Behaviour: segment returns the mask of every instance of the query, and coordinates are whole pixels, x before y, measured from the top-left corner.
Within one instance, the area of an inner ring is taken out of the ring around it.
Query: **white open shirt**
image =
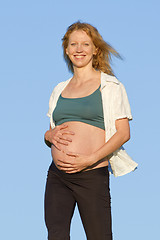
[[[116,131],[115,122],[116,119],[127,118],[132,121],[132,116],[130,106],[125,88],[121,82],[114,76],[111,76],[105,73],[101,72],[101,91],[103,107],[104,118],[105,130],[105,143],[114,135]],[[132,158],[128,155],[123,146],[118,149],[108,156],[109,161],[111,168],[110,172],[114,174],[114,176],[121,176],[133,171],[137,168],[138,164],[132,160]],[[50,119],[51,128],[53,129],[55,127],[55,123],[53,119],[52,114],[56,106],[59,97],[64,88],[65,88],[71,79],[70,77],[67,81],[61,82],[56,86],[52,92],[49,102],[49,109],[47,115]]]

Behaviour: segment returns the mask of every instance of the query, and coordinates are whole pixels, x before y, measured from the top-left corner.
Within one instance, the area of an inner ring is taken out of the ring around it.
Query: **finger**
[[[64,138],[62,134],[59,134],[55,137],[54,138],[55,140],[60,143],[66,145],[67,145],[69,144],[67,143],[72,141],[72,139],[65,137]],[[68,139],[70,140],[67,140]]]
[[[75,170],[72,169],[67,169],[66,171],[64,170],[66,173],[71,174],[76,173],[81,171],[78,170],[73,169]]]
[[[56,137],[58,136],[54,137],[54,140],[52,141],[56,141],[56,142],[64,145],[68,145],[68,142],[67,142],[63,140],[59,138],[61,137]]]
[[[57,164],[57,165],[61,170],[66,171],[73,171],[76,170],[72,167],[67,166],[66,168],[66,166],[62,166]]]
[[[64,171],[66,173],[75,173],[79,171],[76,170],[63,168],[60,168],[60,170]]]
[[[66,166],[62,164],[62,165],[57,163],[57,166],[62,170],[71,172],[69,171],[77,171],[78,169],[72,166]]]
[[[73,167],[73,164],[75,164],[70,161],[66,161],[58,159],[57,162],[58,164],[64,166],[68,166]]]
[[[60,137],[59,138],[66,141],[72,142],[72,139],[71,139],[67,137],[62,136]]]
[[[67,164],[68,165],[61,163],[57,163],[57,166],[62,170],[69,171],[73,170],[72,171],[76,169],[71,165]]]
[[[79,155],[79,154],[72,152],[66,152],[65,151],[66,155],[74,157],[78,157]]]
[[[59,125],[59,129],[62,130],[60,129],[64,129],[68,127],[68,125],[64,124],[63,125]]]
[[[71,131],[64,130],[62,133],[63,134],[75,135],[75,132]]]
[[[69,145],[65,142],[67,144],[61,143],[62,142],[57,139],[59,138],[57,138],[53,140],[52,141],[51,143],[57,147],[60,148],[59,144],[60,146],[60,144],[63,145],[61,144],[65,145]]]
[[[54,145],[60,152],[61,150],[61,149],[58,145],[57,143],[56,145]]]
[[[58,146],[60,145],[56,143],[58,142],[54,142],[53,144],[57,149],[61,151],[62,150],[60,146]]]
[[[59,143],[67,146],[68,144],[69,143],[60,139],[56,141],[58,142],[56,143]]]

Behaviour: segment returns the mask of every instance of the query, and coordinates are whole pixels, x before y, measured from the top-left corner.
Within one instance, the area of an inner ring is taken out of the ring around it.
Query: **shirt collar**
[[[119,84],[119,81],[117,80],[115,76],[112,76],[105,73],[101,71],[101,89],[103,89],[107,84],[107,82],[112,82],[116,84]]]

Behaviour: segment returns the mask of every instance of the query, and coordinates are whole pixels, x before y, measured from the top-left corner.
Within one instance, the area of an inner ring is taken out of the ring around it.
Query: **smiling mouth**
[[[84,55],[74,55],[75,58],[80,59],[84,58],[86,56]]]

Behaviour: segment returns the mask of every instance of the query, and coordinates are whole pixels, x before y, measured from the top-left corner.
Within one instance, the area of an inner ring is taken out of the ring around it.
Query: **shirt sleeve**
[[[49,108],[47,114],[48,117],[52,117],[51,116],[53,109],[54,100],[56,89],[56,87],[55,87],[52,92],[49,100]]]
[[[49,109],[48,109],[47,115],[49,118],[51,117],[52,108],[51,107],[53,103],[53,96],[52,96],[52,93],[49,100]],[[52,92],[53,93],[53,92]]]
[[[114,107],[113,105],[114,111],[114,119],[128,118],[128,120],[132,120],[133,119],[130,106],[128,98],[124,85],[121,83],[117,86],[117,90],[116,93],[114,97]]]

